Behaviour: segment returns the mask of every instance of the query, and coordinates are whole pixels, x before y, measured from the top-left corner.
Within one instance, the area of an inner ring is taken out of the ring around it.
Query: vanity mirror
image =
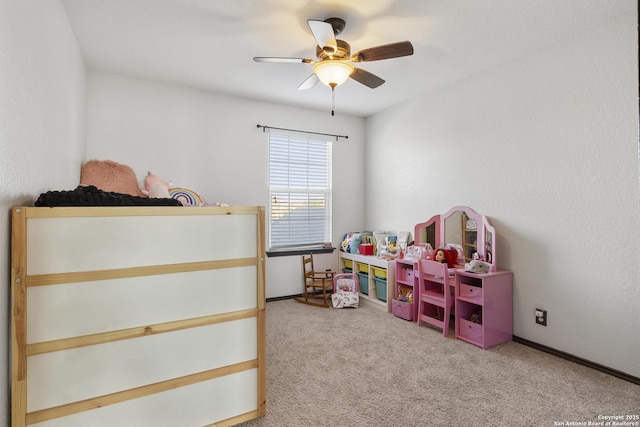
[[[414,238],[415,244],[423,244],[428,243],[435,249],[447,246],[455,247],[459,254],[458,261],[461,265],[471,260],[474,253],[477,252],[480,258],[495,265],[496,261],[495,242],[495,230],[490,224],[487,218],[466,206],[455,206],[443,214],[435,215],[425,222],[416,224],[414,230]]]

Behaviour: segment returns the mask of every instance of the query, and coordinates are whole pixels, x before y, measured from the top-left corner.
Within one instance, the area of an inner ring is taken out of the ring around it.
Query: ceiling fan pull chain
[[[336,114],[334,113],[335,107],[335,89],[336,85],[337,84],[334,83],[330,84],[332,92],[332,106],[331,115],[333,116]]]

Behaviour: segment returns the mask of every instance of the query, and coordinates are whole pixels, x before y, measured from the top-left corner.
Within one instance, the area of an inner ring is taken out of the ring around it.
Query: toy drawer
[[[460,296],[465,298],[481,300],[483,295],[483,291],[482,287],[473,286],[462,283],[460,283],[460,291],[459,289]]]
[[[460,337],[462,337],[474,342],[481,343],[483,339],[482,325],[462,318],[460,318],[459,332]]]
[[[399,279],[407,282],[413,282],[414,278],[414,272],[412,268],[401,268],[400,273],[401,277]]]
[[[392,299],[392,312],[394,316],[407,320],[414,320],[413,311],[414,313],[413,307],[413,303]]]

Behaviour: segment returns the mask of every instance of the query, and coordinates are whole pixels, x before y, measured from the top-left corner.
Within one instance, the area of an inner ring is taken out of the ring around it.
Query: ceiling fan
[[[312,88],[320,81],[329,86],[334,93],[336,87],[344,83],[347,79],[351,78],[368,87],[374,89],[385,83],[383,79],[365,70],[355,67],[351,63],[367,62],[413,55],[413,45],[408,41],[399,42],[368,48],[351,54],[351,47],[346,41],[335,38],[345,29],[345,20],[333,17],[323,21],[311,19],[307,21],[311,31],[317,43],[316,50],[317,60],[302,58],[276,57],[254,57],[253,60],[257,62],[298,63],[313,64],[313,73],[297,89],[304,90]]]

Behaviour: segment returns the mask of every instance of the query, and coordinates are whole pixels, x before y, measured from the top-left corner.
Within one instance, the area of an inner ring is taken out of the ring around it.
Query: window
[[[290,249],[305,247],[319,247],[331,241],[332,160],[332,145],[330,141],[316,140],[289,134],[278,134],[271,131],[270,136],[269,156],[270,218],[270,227],[269,250]]]

